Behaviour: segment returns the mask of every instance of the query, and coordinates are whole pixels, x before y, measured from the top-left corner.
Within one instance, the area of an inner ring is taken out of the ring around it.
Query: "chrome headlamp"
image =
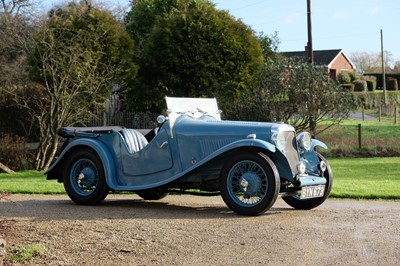
[[[272,135],[272,140],[277,148],[281,151],[284,151],[286,146],[286,140],[284,132],[277,132]]]
[[[299,147],[305,151],[310,151],[312,146],[312,139],[310,133],[306,132],[302,132],[296,137],[298,144]]]

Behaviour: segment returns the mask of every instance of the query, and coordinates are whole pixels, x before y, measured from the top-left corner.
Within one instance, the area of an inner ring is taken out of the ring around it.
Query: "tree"
[[[363,51],[365,52],[355,52],[350,54],[350,58],[355,65],[356,65],[356,69],[359,73],[363,74],[364,73],[381,73],[382,71],[382,60],[381,53],[370,53]],[[388,51],[384,51],[384,55],[385,67],[387,72],[391,72],[392,71],[392,67],[393,60],[392,53]]]
[[[130,107],[136,109],[149,109],[158,113],[164,106],[164,96],[209,97],[218,97],[220,103],[233,98],[236,93],[248,89],[255,76],[261,71],[263,58],[260,44],[250,28],[224,11],[218,11],[212,3],[202,0],[141,0],[134,5],[126,20],[128,31],[137,44],[138,50],[134,59],[140,67],[137,78],[129,95]]]
[[[356,107],[354,99],[350,92],[346,92],[337,84],[330,80],[326,69],[308,63],[303,61],[278,56],[272,60],[266,62],[264,70],[259,79],[252,90],[244,93],[229,105],[222,109],[227,117],[231,119],[263,121],[280,121],[292,124],[299,131],[309,129],[313,135],[317,134],[317,124],[323,120],[327,121],[328,126],[337,123],[342,119],[348,117],[349,112]]]
[[[84,124],[86,118],[95,112],[104,108],[106,98],[110,95],[113,84],[124,85],[128,79],[134,76],[136,72],[136,66],[129,60],[133,55],[133,43],[128,34],[109,12],[98,9],[89,4],[77,4],[72,2],[66,6],[50,11],[49,16],[42,27],[38,29],[35,35],[35,44],[34,51],[29,56],[32,77],[38,85],[18,91],[18,100],[35,118],[40,128],[40,144],[36,159],[35,166],[37,170],[47,169],[57,150],[58,139],[56,132],[59,127],[80,123]]]
[[[23,87],[28,86],[29,82],[28,72],[26,70],[26,56],[31,45],[34,30],[34,24],[33,1],[23,0],[15,0],[13,1],[0,1],[0,8],[0,74],[0,116],[2,126],[1,131],[10,129],[13,134],[28,136],[32,136],[33,129],[32,125],[31,118],[24,113],[12,94],[8,92],[15,91]]]

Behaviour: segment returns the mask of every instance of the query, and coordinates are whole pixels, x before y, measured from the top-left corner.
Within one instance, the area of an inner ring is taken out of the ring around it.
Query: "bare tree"
[[[34,1],[30,0],[1,0],[0,3],[0,9],[1,13],[8,14],[13,16],[17,16],[22,15],[27,11],[32,9],[34,5]]]
[[[366,73],[379,73],[382,71],[381,54],[377,52],[378,53],[369,53],[364,51],[362,52],[355,52],[350,54],[350,58],[352,61],[356,66],[357,71],[361,73],[361,74]],[[384,51],[384,57],[386,66],[385,66],[389,73],[392,69],[393,58],[392,53],[388,51]]]
[[[104,109],[107,97],[110,95],[112,86],[116,83],[122,82],[124,76],[134,76],[136,69],[130,61],[125,58],[131,55],[133,48],[133,44],[128,35],[110,13],[88,6],[73,3],[68,6],[52,11],[49,20],[35,33],[35,49],[30,55],[30,61],[32,76],[36,78],[38,82],[36,86],[32,86],[21,92],[18,100],[35,119],[39,125],[40,131],[40,143],[35,162],[35,169],[40,170],[47,169],[55,155],[58,142],[57,129],[64,126],[69,126],[73,124],[84,124],[90,117]]]
[[[280,121],[292,124],[298,131],[309,130],[315,136],[322,131],[348,117],[349,112],[353,110],[356,106],[351,93],[345,91],[333,81],[329,80],[328,72],[323,68],[298,60],[277,56],[272,60],[266,62],[264,70],[254,88],[241,95],[228,105],[221,107],[225,114],[231,119],[261,121]],[[317,128],[317,124],[323,122],[324,126]]]

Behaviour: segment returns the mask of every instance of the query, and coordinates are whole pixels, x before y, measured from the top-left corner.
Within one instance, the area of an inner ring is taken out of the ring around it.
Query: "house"
[[[322,66],[326,67],[329,73],[331,79],[336,80],[341,70],[342,71],[350,71],[356,68],[356,67],[351,61],[348,56],[344,53],[342,49],[335,49],[331,50],[314,50],[313,53],[314,60],[314,64],[318,66]],[[308,55],[307,49],[306,51],[282,52],[280,53],[287,57],[296,57],[303,58],[307,61]]]

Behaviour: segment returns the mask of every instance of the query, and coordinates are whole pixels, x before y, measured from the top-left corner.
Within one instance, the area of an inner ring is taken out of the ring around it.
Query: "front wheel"
[[[66,191],[71,200],[78,204],[89,205],[96,205],[103,201],[110,191],[105,180],[104,168],[100,159],[96,152],[88,148],[84,148],[73,153],[67,162],[67,166],[65,171],[63,183]]]
[[[258,215],[263,213],[272,207],[276,200],[279,192],[280,182],[278,171],[273,162],[263,153],[250,153],[236,154],[231,160],[226,163],[221,172],[220,179],[220,190],[223,200],[230,209],[240,215]]]
[[[324,177],[326,178],[325,191],[323,197],[314,198],[308,199],[300,199],[297,193],[297,192],[292,193],[291,195],[282,197],[282,198],[287,204],[296,209],[308,210],[311,209],[318,207],[320,205],[326,200],[330,193],[332,188],[333,179],[333,175],[332,170],[328,162],[327,161],[321,154],[317,153],[317,155],[320,161],[324,161],[326,163],[327,167],[327,168],[324,173]]]

